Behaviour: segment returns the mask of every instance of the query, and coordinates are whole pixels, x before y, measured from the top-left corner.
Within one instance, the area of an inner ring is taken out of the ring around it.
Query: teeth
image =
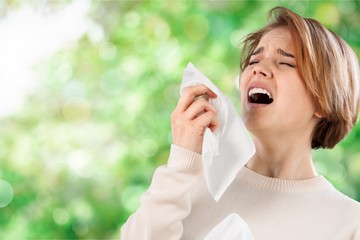
[[[265,89],[261,88],[252,88],[249,92],[249,96],[250,96],[257,93],[266,94],[267,94],[270,99],[272,99],[272,97],[270,93]]]

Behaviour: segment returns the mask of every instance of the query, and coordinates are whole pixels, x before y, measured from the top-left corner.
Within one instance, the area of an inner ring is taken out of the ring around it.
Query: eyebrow
[[[251,54],[252,56],[255,55],[262,53],[264,51],[264,47],[261,47],[256,50]]]
[[[284,56],[292,58],[295,58],[294,55],[287,52],[281,49],[277,49],[277,53]]]
[[[294,58],[296,57],[292,54],[287,52],[282,49],[278,48],[280,49],[277,49],[277,53],[281,55],[287,57]],[[251,56],[252,56],[262,53],[264,51],[264,47],[261,47],[259,48],[252,53]]]

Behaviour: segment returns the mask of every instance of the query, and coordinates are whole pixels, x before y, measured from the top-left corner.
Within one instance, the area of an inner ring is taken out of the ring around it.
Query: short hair
[[[340,37],[317,21],[310,18],[304,18],[284,7],[274,7],[269,13],[267,25],[259,30],[246,36],[243,42],[243,47],[240,60],[240,67],[242,71],[248,66],[251,55],[260,41],[263,35],[272,30],[279,27],[287,27],[290,31],[295,48],[296,60],[297,68],[300,76],[305,83],[307,89],[314,99],[319,112],[323,117],[313,129],[311,144],[312,149],[323,148],[332,148],[346,136],[355,124],[357,120],[359,109],[359,85],[360,73],[358,60],[356,55],[349,45]]]

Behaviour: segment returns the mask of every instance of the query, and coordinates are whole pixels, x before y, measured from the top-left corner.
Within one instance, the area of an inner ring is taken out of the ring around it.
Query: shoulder
[[[360,202],[356,201],[333,187],[334,188],[328,189],[327,194],[324,194],[325,199],[323,198],[324,202],[322,203],[326,206],[326,217],[335,223],[336,228],[338,229],[339,233],[345,231],[347,232],[343,234],[351,234],[350,239],[360,239]],[[328,202],[325,204],[323,203]]]
[[[333,188],[331,192],[331,199],[329,199],[330,202],[333,207],[338,209],[341,214],[344,217],[352,221],[360,222],[360,202],[357,201],[351,198],[338,190],[334,188]]]
[[[359,219],[360,217],[360,202],[357,201],[342,193],[337,190],[339,195],[339,204],[341,204],[343,205],[350,210],[354,211],[358,213],[359,213]]]
[[[341,193],[338,194],[342,196],[339,206],[341,206],[342,212],[339,213],[339,218],[342,219],[343,223],[347,225],[347,228],[351,234],[351,239],[360,239],[360,203],[357,201]]]

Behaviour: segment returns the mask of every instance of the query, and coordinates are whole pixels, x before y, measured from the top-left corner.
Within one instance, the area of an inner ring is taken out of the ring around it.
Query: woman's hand
[[[173,143],[177,145],[199,153],[201,154],[202,150],[203,134],[207,126],[213,132],[217,129],[218,125],[217,110],[204,98],[199,96],[206,94],[211,98],[217,98],[216,94],[204,85],[198,85],[185,88],[179,101],[171,116]]]

